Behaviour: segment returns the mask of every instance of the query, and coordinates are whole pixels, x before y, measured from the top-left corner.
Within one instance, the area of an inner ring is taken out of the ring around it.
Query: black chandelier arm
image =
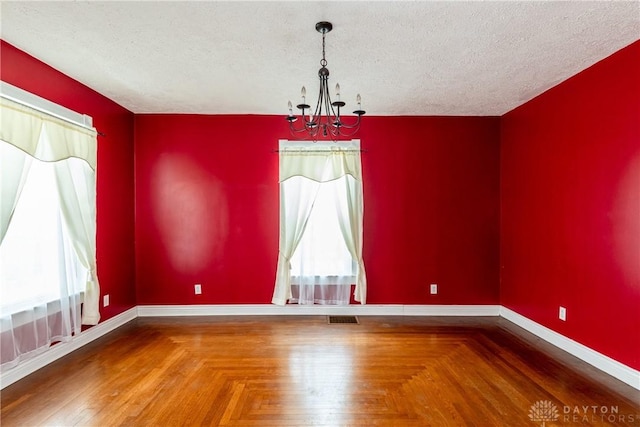
[[[315,139],[317,135],[317,131],[318,127],[312,128],[307,127],[306,125],[302,127],[298,128],[297,129],[293,123],[294,122],[290,122],[290,130],[293,135],[297,134],[301,134],[301,133],[306,135],[310,138]],[[309,139],[307,138],[302,138],[305,139]]]
[[[321,125],[320,124],[322,113],[322,84],[321,82],[317,103],[314,112],[313,116],[311,118],[312,122],[316,125],[313,127]]]
[[[339,136],[350,137],[354,135],[358,132],[360,127],[360,122],[358,118],[358,121],[355,123],[351,125],[347,125],[343,124],[338,128],[339,132]]]
[[[331,104],[331,101],[328,88],[327,80],[325,78],[320,86],[322,91],[321,95],[324,99],[324,103],[325,115],[327,122],[326,124],[330,124],[330,121],[336,117],[336,115]]]
[[[344,137],[346,138],[354,136],[359,130],[359,121],[352,125],[345,125],[343,124],[339,127],[331,126],[327,127],[327,135],[322,135],[335,139],[339,137]],[[310,128],[306,126],[297,128],[291,120],[290,122],[290,130],[292,135],[301,134],[307,135],[305,139],[316,140],[322,127],[323,126],[317,126]]]
[[[316,121],[307,121],[304,114],[304,108],[302,112],[301,119],[302,117],[302,123],[300,127],[296,127],[293,122],[297,121],[298,117],[292,116],[288,116],[287,119],[289,123],[290,130],[292,134],[306,133],[310,138],[315,139],[318,133],[319,125]]]
[[[340,127],[346,129],[356,129],[360,126],[361,120],[361,115],[358,115],[355,122],[352,124],[348,124],[341,122]]]
[[[339,127],[331,127],[329,132],[331,137],[334,139],[336,139],[340,137],[348,138],[353,136],[357,133],[359,129],[356,127],[349,127],[341,126]]]

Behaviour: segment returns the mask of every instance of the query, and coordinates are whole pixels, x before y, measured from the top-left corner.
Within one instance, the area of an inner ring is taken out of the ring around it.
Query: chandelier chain
[[[322,36],[322,59],[320,62],[320,63],[322,67],[326,67],[327,63],[326,59],[325,58],[325,34],[323,31]]]

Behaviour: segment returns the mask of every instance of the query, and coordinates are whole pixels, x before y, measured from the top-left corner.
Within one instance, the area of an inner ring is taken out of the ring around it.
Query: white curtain
[[[0,278],[2,282],[0,300],[0,361],[3,369],[14,366],[26,358],[46,350],[52,342],[68,340],[81,330],[80,311],[83,294],[82,323],[91,325],[97,324],[100,318],[98,310],[99,288],[96,272],[95,243],[95,178],[97,143],[95,130],[81,127],[4,98],[0,98],[0,167]]]
[[[354,294],[354,299],[362,303],[366,303],[366,274],[362,256],[363,234],[363,187],[362,180],[353,179],[350,175],[344,178],[346,179],[335,181],[344,187],[344,191],[336,191],[337,202],[336,206],[337,216],[344,241],[348,250],[352,257],[357,262],[356,286]]]
[[[280,141],[280,242],[276,281],[272,302],[283,306],[287,301],[312,300],[318,297],[302,296],[303,288],[294,295],[292,291],[292,257],[306,232],[306,228],[318,198],[322,196],[321,186],[340,187],[338,193],[345,193],[334,204],[338,210],[346,210],[337,215],[333,213],[340,226],[341,234],[340,243],[356,264],[355,275],[347,280],[356,284],[354,295],[356,301],[366,304],[366,278],[362,254],[362,225],[363,213],[362,190],[362,177],[359,140],[334,143],[319,143]],[[325,283],[315,277],[311,283],[304,283],[300,276],[296,276],[293,280],[296,284],[302,283],[308,286],[328,284],[336,288],[324,288],[329,294],[328,299],[336,298],[345,299],[338,295],[351,287],[343,284],[345,277],[332,277],[324,276]],[[290,191],[292,184],[297,191]],[[335,188],[328,193],[336,194]]]
[[[75,159],[54,163],[57,187],[63,221],[73,246],[75,253],[83,267],[87,270],[84,305],[82,316],[82,324],[95,325],[100,321],[99,308],[99,288],[96,267],[96,209],[95,174],[92,170],[87,171],[82,165],[74,164]]]
[[[276,284],[272,301],[274,304],[283,305],[292,297],[291,290],[291,258],[302,237],[318,191],[319,183],[314,181],[315,188],[311,188],[306,191],[301,191],[291,192],[291,195],[283,194],[283,184],[281,179],[280,204],[280,231],[279,250],[276,277]],[[295,180],[302,186],[305,183],[301,180]]]
[[[8,226],[27,178],[31,164],[33,158],[16,148],[6,143],[0,144],[0,245],[6,234]]]

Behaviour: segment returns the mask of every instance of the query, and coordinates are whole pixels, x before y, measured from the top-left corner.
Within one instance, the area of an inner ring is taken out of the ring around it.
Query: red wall
[[[135,120],[136,220],[136,255],[138,304],[243,303],[270,303],[278,246],[278,176],[277,133],[286,123],[282,117],[252,116],[137,115]],[[202,283],[203,295],[194,295],[194,283]]]
[[[364,182],[364,257],[367,270],[369,303],[428,304],[499,304],[499,119],[484,117],[365,117],[366,121],[361,130],[362,146],[368,151],[362,155]],[[438,295],[429,295],[429,283],[439,284]]]
[[[502,117],[501,152],[501,304],[564,335],[636,369],[640,368],[640,179],[640,42],[636,42]],[[559,305],[567,308],[567,322],[558,320]]]
[[[6,42],[0,40],[0,80],[11,84],[73,110],[93,117],[95,127],[107,136],[98,138],[97,203],[97,265],[102,294],[110,294],[110,306],[101,310],[101,322],[135,306],[135,289],[133,191],[133,114],[97,92],[59,72]]]
[[[244,303],[270,303],[274,286],[278,241],[278,156],[275,152],[279,139],[290,138],[286,121],[280,116],[135,115],[136,239],[137,292],[139,304]],[[499,118],[481,118],[367,117],[360,134],[365,152],[362,157],[365,195],[364,256],[368,278],[368,303],[441,304],[498,304],[499,225]],[[440,284],[440,294],[429,296],[428,286],[431,282]],[[202,283],[204,294],[195,296],[193,288],[194,283]]]

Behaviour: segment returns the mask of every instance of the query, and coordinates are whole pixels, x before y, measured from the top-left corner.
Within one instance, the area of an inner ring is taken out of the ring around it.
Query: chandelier
[[[357,108],[353,113],[357,115],[355,122],[348,124],[342,121],[341,110],[346,104],[340,100],[340,86],[336,83],[336,101],[331,100],[328,84],[329,72],[325,55],[325,35],[332,30],[332,23],[323,21],[316,24],[315,29],[322,34],[322,58],[320,62],[321,67],[318,72],[320,83],[319,94],[315,110],[311,114],[310,106],[306,102],[306,87],[302,87],[301,92],[302,102],[296,106],[301,112],[299,118],[293,114],[291,101],[287,102],[289,113],[286,119],[289,123],[292,134],[307,133],[307,137],[316,140],[319,135],[334,139],[340,136],[351,136],[358,131],[361,119],[365,112],[361,107],[361,97],[359,93],[356,98]],[[297,127],[293,124],[300,118],[301,123]]]

